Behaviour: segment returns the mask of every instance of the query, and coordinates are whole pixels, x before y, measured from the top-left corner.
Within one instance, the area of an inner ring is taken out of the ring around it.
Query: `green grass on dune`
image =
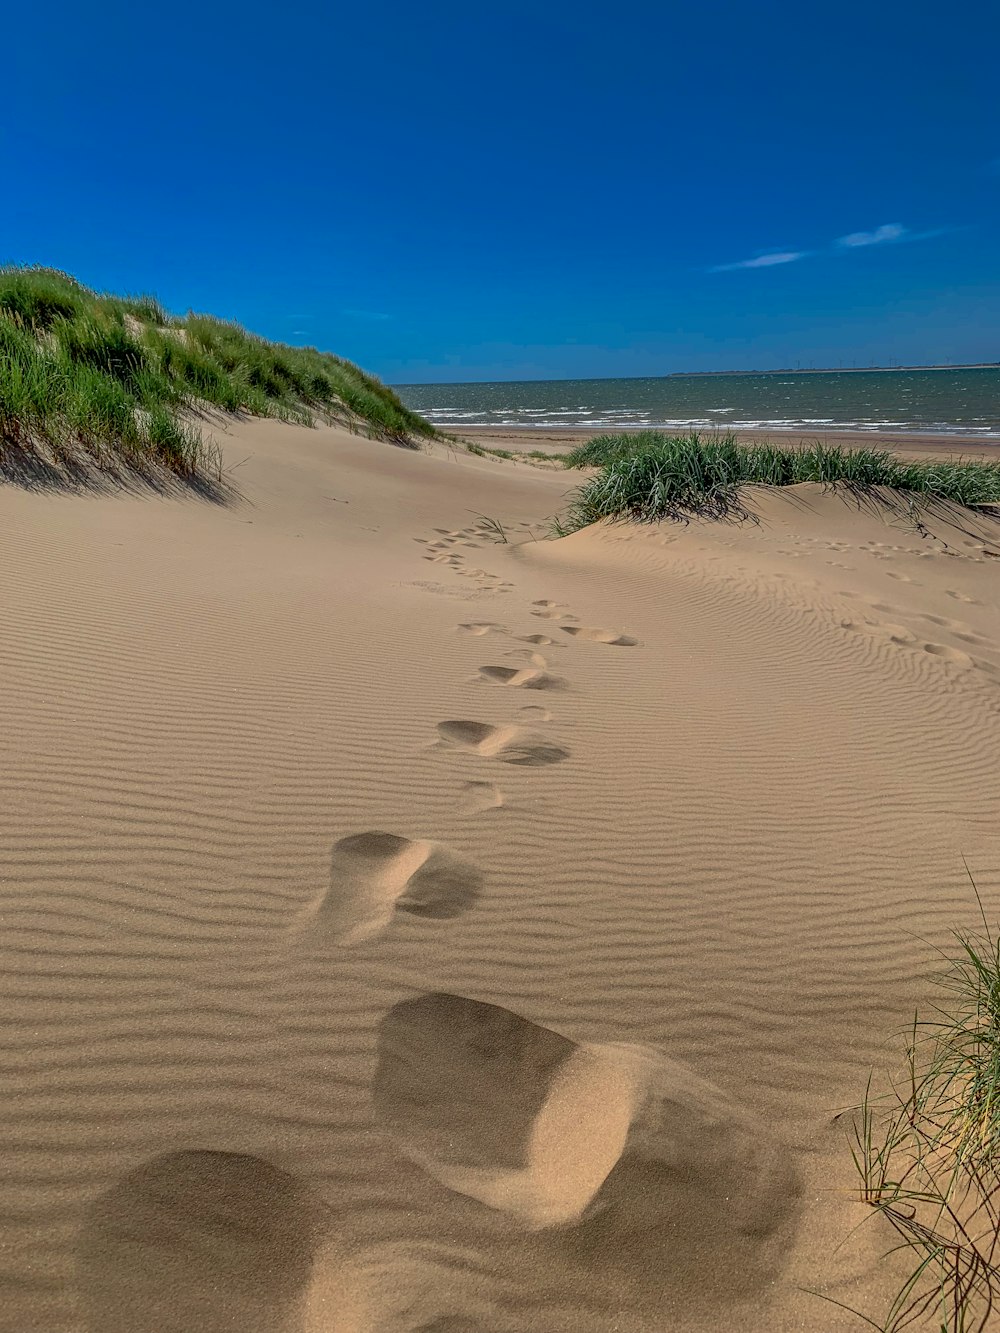
[[[879,1322],[860,1314],[865,1323],[886,1333],[912,1328],[944,1333],[985,1333],[1000,1305],[1000,943],[983,912],[983,930],[957,934],[957,946],[939,980],[940,1000],[925,1016],[916,1016],[907,1038],[904,1064],[884,1095],[875,1096],[870,1085],[854,1119],[852,1153],[860,1184],[860,1199],[895,1230],[897,1242],[887,1253],[909,1257],[905,1278]]]
[[[573,496],[560,529],[569,532],[605,518],[645,521],[701,515],[720,516],[740,510],[739,488],[749,485],[784,486],[807,482],[842,486],[860,494],[886,488],[918,501],[950,501],[972,507],[1000,503],[1000,462],[979,461],[961,462],[907,461],[879,448],[846,449],[833,445],[816,444],[799,448],[739,442],[732,436],[704,439],[695,434],[680,438],[652,431],[634,434],[602,435],[573,451],[563,459],[568,467],[596,466],[602,469]]]
[[[153,462],[182,474],[196,474],[206,463],[206,449],[200,433],[191,422],[190,410],[213,406],[227,412],[269,416],[309,424],[319,418],[366,431],[370,436],[409,444],[437,434],[430,424],[406,407],[392,390],[350,362],[312,348],[297,348],[269,342],[232,323],[202,315],[171,318],[152,296],[121,297],[93,292],[68,275],[45,268],[0,267],[0,457],[13,450],[46,461],[138,466]]]

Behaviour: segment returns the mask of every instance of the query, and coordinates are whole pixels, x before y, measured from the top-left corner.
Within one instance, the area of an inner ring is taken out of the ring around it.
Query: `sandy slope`
[[[875,1260],[887,1238],[872,1228],[834,1249],[860,1217],[838,1110],[857,1098],[894,1029],[928,993],[934,946],[975,917],[963,854],[989,907],[1000,909],[1000,630],[993,545],[939,517],[924,534],[810,488],[754,497],[760,524],[590,530],[553,544],[528,535],[560,506],[567,476],[467,457],[408,453],[338,433],[251,423],[224,442],[242,498],[222,507],[194,499],[36,494],[0,488],[3,585],[0,825],[4,1003],[0,1327],[13,1333],[418,1333],[658,1333],[662,1330],[828,1330],[861,1326],[804,1287],[876,1311],[887,1287]],[[513,543],[494,545],[480,514],[501,520]]]

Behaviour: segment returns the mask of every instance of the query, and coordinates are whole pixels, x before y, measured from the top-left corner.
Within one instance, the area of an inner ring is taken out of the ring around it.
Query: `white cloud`
[[[856,248],[889,243],[901,240],[907,233],[907,228],[897,223],[882,225],[869,232],[856,232],[838,238],[835,244],[841,247]]]
[[[831,251],[845,251],[874,246],[921,241],[938,237],[964,228],[952,226],[939,227],[922,231],[914,231],[898,223],[881,224],[872,230],[855,232],[839,237],[831,243]],[[714,272],[726,272],[739,270],[765,268],[791,263],[817,254],[822,255],[824,251],[803,250],[799,251],[778,251],[766,252],[749,259],[713,266],[707,271]]]
[[[754,258],[736,262],[714,266],[710,271],[715,272],[722,272],[746,269],[755,269],[787,264],[804,258],[809,252],[803,251],[797,252],[787,251],[764,253]]]

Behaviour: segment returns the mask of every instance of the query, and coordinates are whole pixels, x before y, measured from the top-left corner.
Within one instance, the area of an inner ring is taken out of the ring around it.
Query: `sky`
[[[303,0],[204,0],[167,6],[51,0],[44,6],[11,5],[5,15],[5,105],[0,127],[0,262],[51,264],[100,289],[154,293],[177,314],[193,308],[237,320],[267,337],[337,352],[394,383],[651,375],[683,370],[1000,360],[1000,101],[995,90],[1000,7],[992,0],[943,7],[935,0],[793,5],[786,0],[572,0],[369,0],[365,6]]]

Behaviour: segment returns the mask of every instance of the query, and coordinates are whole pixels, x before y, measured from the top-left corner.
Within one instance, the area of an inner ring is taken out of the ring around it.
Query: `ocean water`
[[[660,427],[690,430],[735,427],[797,431],[831,429],[969,434],[1000,439],[1000,366],[973,369],[747,374],[596,380],[571,380],[395,386],[405,403],[443,427],[458,430],[468,425],[583,428]]]

